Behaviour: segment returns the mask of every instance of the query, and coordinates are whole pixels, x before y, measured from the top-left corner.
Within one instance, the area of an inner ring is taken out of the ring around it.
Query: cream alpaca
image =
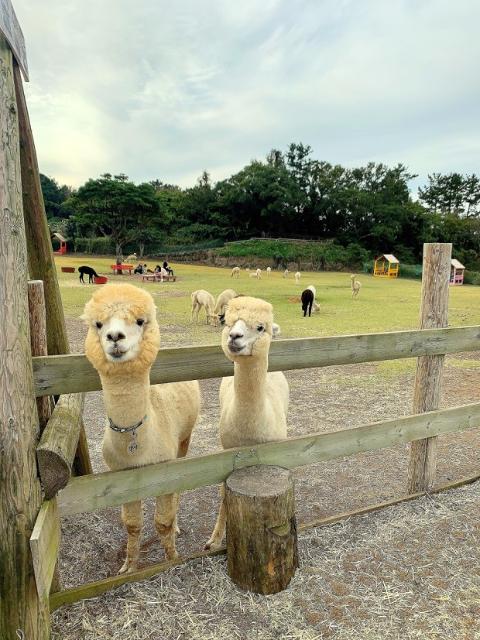
[[[289,387],[283,372],[268,373],[268,355],[272,337],[278,330],[278,326],[274,327],[272,305],[260,299],[242,296],[231,300],[226,308],[225,318],[226,326],[222,333],[222,347],[227,358],[234,362],[234,377],[223,378],[220,388],[220,437],[223,448],[228,448],[284,439],[287,435],[286,417],[289,400]],[[225,529],[226,517],[222,490],[222,499],[216,525],[211,537],[207,543],[205,548],[218,548],[221,544]]]
[[[358,295],[362,285],[360,281],[356,280],[356,275],[351,275],[351,281],[352,297],[354,297]]]
[[[216,326],[217,320],[214,313],[215,301],[213,296],[207,290],[199,290],[192,292],[191,297],[192,304],[191,315],[191,320],[198,322],[198,315],[201,308],[205,307],[206,319],[207,324],[212,324]]]
[[[186,456],[191,434],[199,412],[200,398],[198,381],[150,386],[150,369],[157,356],[160,343],[160,336],[153,299],[149,293],[130,284],[102,286],[86,304],[83,318],[89,326],[85,344],[85,352],[88,359],[98,372],[102,383],[104,403],[109,421],[105,430],[103,442],[103,455],[108,468],[115,470],[147,465]],[[155,524],[167,558],[177,558],[175,543],[178,494],[169,494],[157,497]],[[137,501],[122,505],[122,519],[128,534],[126,559],[119,573],[134,571],[137,566],[143,517],[141,501]]]
[[[266,269],[267,276],[269,276],[271,272],[271,268],[269,265]]]
[[[224,314],[225,308],[229,301],[233,298],[237,296],[237,293],[232,289],[227,289],[220,293],[216,301],[214,312],[215,315],[219,316]]]
[[[301,273],[297,271],[294,275],[296,285],[297,284],[299,283],[301,277]]]
[[[239,278],[240,274],[240,269],[238,266],[234,266],[232,269],[231,273],[231,277],[238,278]]]
[[[259,268],[257,268],[254,272],[250,273],[249,276],[250,278],[254,278],[261,279],[261,269]]]
[[[287,269],[286,268],[283,274],[283,277],[286,278],[287,278],[289,274],[289,270]]]

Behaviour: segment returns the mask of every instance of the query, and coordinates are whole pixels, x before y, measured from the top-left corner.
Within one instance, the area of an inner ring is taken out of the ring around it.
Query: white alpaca
[[[361,287],[362,286],[360,281],[356,280],[356,275],[351,275],[351,280],[352,298],[355,297],[359,294]]]
[[[220,316],[224,314],[226,306],[231,299],[236,297],[237,293],[232,289],[227,289],[220,293],[216,301],[214,312],[215,315]]]
[[[279,440],[287,438],[287,428],[286,417],[289,401],[289,386],[283,372],[267,373],[268,365],[268,356],[271,340],[278,327],[274,327],[272,305],[260,299],[242,296],[231,300],[226,308],[225,321],[226,325],[222,333],[222,347],[227,358],[234,362],[234,377],[223,378],[220,388],[220,437],[223,448],[229,448]],[[226,518],[222,486],[222,499],[216,525],[206,547],[216,549],[220,547],[225,531]]]
[[[315,313],[320,311],[320,306],[316,301],[316,290],[315,286],[311,285],[310,285],[306,288],[310,290],[311,290],[314,296],[312,311]]]
[[[289,270],[287,269],[286,268],[283,274],[283,277],[286,278],[287,278],[289,274]]]
[[[235,265],[232,269],[231,273],[231,277],[238,278],[239,278],[240,274],[240,267],[236,266]]]
[[[299,282],[301,277],[301,273],[297,271],[294,275],[295,279],[295,283],[298,284],[299,284]]]
[[[138,261],[137,260],[137,254],[135,253],[131,254],[126,258],[126,263],[130,263]]]
[[[198,322],[198,315],[201,308],[204,307],[206,315],[206,323],[216,326],[217,320],[214,313],[215,301],[213,296],[205,290],[201,290],[192,291],[191,298],[192,303],[191,316],[191,321]]]
[[[160,343],[160,335],[154,302],[150,294],[130,284],[119,284],[99,288],[85,307],[83,318],[88,324],[85,351],[87,358],[99,373],[108,420],[103,438],[103,457],[110,470],[117,470],[147,465],[186,456],[192,431],[198,416],[200,401],[199,385],[197,381],[150,386],[150,369],[157,356]],[[170,561],[178,557],[175,544],[178,494],[169,494],[156,497],[155,525],[167,557]],[[128,534],[126,558],[119,573],[135,571],[138,563],[143,516],[141,500],[122,505],[122,519]]]
[[[269,276],[271,272],[271,268],[269,265],[266,269],[267,276]]]
[[[250,273],[249,276],[249,277],[254,278],[261,279],[261,269],[257,268],[255,271]]]

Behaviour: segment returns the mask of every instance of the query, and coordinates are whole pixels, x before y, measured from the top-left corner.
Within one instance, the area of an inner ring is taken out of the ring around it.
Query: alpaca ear
[[[272,323],[272,335],[274,338],[279,336],[280,334],[281,336],[281,330],[280,326],[276,323]]]

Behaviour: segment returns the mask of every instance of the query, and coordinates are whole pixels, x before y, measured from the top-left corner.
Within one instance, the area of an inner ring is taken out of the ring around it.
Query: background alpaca
[[[234,362],[234,377],[223,378],[220,388],[220,437],[223,448],[228,448],[284,439],[287,435],[286,417],[289,400],[289,388],[287,380],[282,372],[267,373],[268,365],[268,356],[271,340],[274,334],[273,309],[269,303],[257,298],[242,296],[231,300],[226,308],[225,319],[226,325],[222,333],[222,348],[227,358]],[[224,535],[226,520],[222,486],[222,498],[216,526],[205,547],[215,549],[220,546]]]
[[[234,266],[232,269],[231,273],[231,277],[238,278],[239,278],[240,274],[240,269],[238,266]]]
[[[84,275],[88,275],[89,279],[89,283],[93,283],[93,276],[98,277],[98,275],[96,271],[91,267],[84,265],[79,267],[78,266],[79,276],[79,281],[83,283],[84,283]]]
[[[313,285],[309,285],[302,293],[301,297],[302,309],[304,312],[304,318],[308,308],[308,315],[311,316],[311,312],[320,312],[320,305],[316,301],[316,289]]]
[[[269,265],[266,269],[267,276],[269,276],[271,272],[271,268]]]
[[[191,297],[192,304],[191,315],[191,320],[198,322],[198,315],[201,308],[204,307],[206,315],[206,323],[216,326],[216,317],[214,313],[215,301],[213,295],[203,289],[192,292]]]
[[[108,420],[103,439],[103,457],[111,471],[150,464],[186,456],[191,434],[199,412],[200,398],[198,381],[194,381],[150,386],[150,369],[157,356],[160,343],[160,336],[153,299],[149,293],[130,284],[108,285],[98,290],[87,303],[82,317],[89,326],[84,348],[87,358],[99,373]],[[178,494],[158,496],[155,514],[155,525],[168,559],[175,559],[177,555],[175,543]],[[122,505],[122,519],[128,534],[126,559],[119,573],[134,571],[137,566],[143,517],[141,500]]]
[[[232,289],[227,289],[220,293],[216,301],[214,310],[214,314],[220,317],[220,316],[224,315],[225,308],[228,302],[233,298],[237,296],[237,293]]]
[[[249,277],[254,278],[261,279],[261,269],[257,268],[257,269],[249,274]]]
[[[283,277],[286,278],[287,278],[289,274],[289,270],[287,269],[286,268],[283,274]]]
[[[129,263],[136,262],[137,260],[137,255],[135,251],[133,254],[128,255],[125,262],[128,264]],[[122,261],[123,263],[123,260]]]
[[[294,276],[295,278],[295,283],[298,284],[300,280],[301,277],[301,273],[297,271]]]
[[[351,281],[352,297],[354,297],[358,295],[362,285],[360,281],[356,280],[356,275],[354,274],[352,275],[351,276]]]

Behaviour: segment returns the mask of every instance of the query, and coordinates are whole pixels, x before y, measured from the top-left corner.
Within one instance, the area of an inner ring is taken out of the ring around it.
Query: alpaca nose
[[[232,331],[229,333],[229,337],[232,342],[233,342],[236,340],[244,337],[244,335],[242,332],[238,331]]]
[[[109,332],[106,337],[107,337],[107,340],[117,343],[116,342],[125,338],[125,335],[121,332]]]

